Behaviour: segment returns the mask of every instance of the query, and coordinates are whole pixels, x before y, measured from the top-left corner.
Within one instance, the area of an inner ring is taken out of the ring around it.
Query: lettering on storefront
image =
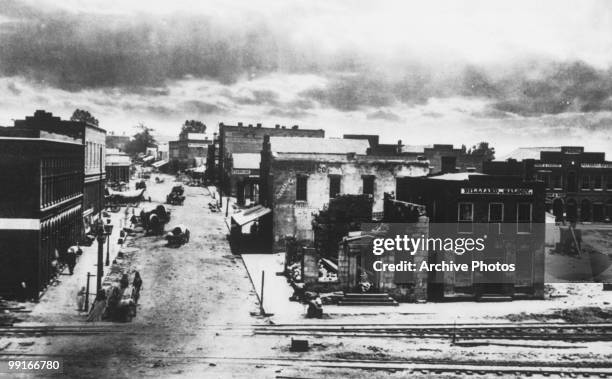
[[[533,195],[533,189],[525,188],[492,188],[488,187],[482,188],[475,187],[477,188],[461,188],[459,192],[463,195],[519,195],[523,196],[528,195]]]

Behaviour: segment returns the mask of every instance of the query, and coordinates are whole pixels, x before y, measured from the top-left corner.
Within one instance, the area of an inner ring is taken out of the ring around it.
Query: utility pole
[[[106,237],[102,226],[98,232],[97,238],[98,246],[97,266],[96,289],[96,294],[101,290],[102,286],[103,266],[104,244]]]

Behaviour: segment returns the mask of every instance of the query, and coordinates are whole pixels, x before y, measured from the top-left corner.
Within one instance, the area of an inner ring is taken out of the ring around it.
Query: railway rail
[[[464,340],[477,339],[551,340],[576,342],[601,341],[612,341],[612,323],[588,323],[584,324],[556,323],[502,323],[498,324],[406,324],[382,325],[368,324],[334,325],[330,324],[326,325],[316,324],[301,325],[295,324],[255,326],[254,335],[271,335],[325,337],[397,338],[451,338]]]
[[[287,324],[253,325],[244,324],[236,325],[229,324],[210,325],[204,328],[197,328],[183,334],[188,335],[203,331],[225,334],[242,335],[324,337],[387,338],[419,338],[473,340],[479,339],[546,340],[577,342],[600,341],[612,341],[612,323],[501,323],[469,324],[463,323],[454,325],[444,324]],[[117,334],[166,334],[164,330],[151,329],[144,325],[107,323],[98,324],[36,325],[0,326],[0,336],[31,336]]]
[[[125,358],[138,358],[138,360],[149,362],[156,361],[177,365],[183,364],[220,365],[243,365],[260,368],[265,367],[293,368],[306,375],[313,369],[336,369],[399,372],[407,374],[437,375],[446,374],[470,376],[529,377],[535,376],[548,377],[552,376],[557,377],[607,378],[612,376],[612,367],[575,367],[567,365],[552,365],[516,362],[497,362],[483,361],[451,362],[440,360],[388,360],[350,359],[328,359],[280,356],[281,357],[235,357],[204,355],[187,356],[149,355],[145,356],[126,356]],[[26,357],[63,358],[68,365],[89,362],[96,357],[84,357],[79,354],[22,354],[0,353],[1,359],[9,359],[13,357]]]

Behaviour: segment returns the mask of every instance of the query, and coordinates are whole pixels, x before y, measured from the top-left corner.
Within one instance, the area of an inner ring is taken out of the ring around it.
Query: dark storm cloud
[[[569,112],[593,112],[612,109],[612,70],[601,70],[581,62],[540,62],[532,66],[509,64],[503,67],[470,65],[458,61],[449,66],[422,62],[407,56],[394,56],[385,61],[373,54],[348,47],[324,53],[314,40],[298,45],[271,21],[252,13],[239,22],[223,22],[201,14],[171,13],[162,15],[85,13],[30,6],[12,0],[0,0],[0,13],[5,19],[0,25],[0,76],[21,78],[64,90],[103,89],[116,96],[115,91],[147,97],[170,97],[169,82],[187,78],[204,78],[228,85],[274,72],[308,74],[312,73],[326,79],[328,84],[307,89],[288,105],[273,88],[251,89],[248,94],[228,92],[227,107],[246,105],[266,106],[270,112],[293,114],[320,106],[333,108],[343,112],[363,110],[375,115],[373,108],[390,107],[396,104],[425,104],[430,98],[461,97],[485,99],[491,107],[478,117],[507,117],[512,114],[531,116]],[[209,103],[188,102],[178,106],[203,114],[224,112],[225,108]],[[161,114],[172,113],[173,109],[163,110],[163,106],[154,113]],[[14,95],[19,95],[19,87],[6,87]]]
[[[425,103],[431,97],[452,97],[483,98],[491,103],[490,109],[476,116],[481,117],[504,118],[512,114],[531,116],[569,112],[592,112],[612,110],[612,69],[605,70],[597,69],[583,62],[548,62],[538,64],[524,71],[517,68],[506,70],[500,74],[489,68],[481,68],[470,65],[458,72],[430,74],[422,70],[418,70],[394,77],[386,75],[364,72],[358,75],[336,75],[325,88],[318,87],[307,90],[301,94],[304,98],[314,100],[342,111],[351,111],[366,107],[375,107],[388,106],[398,102],[410,105]]]
[[[223,83],[232,83],[242,75],[273,71],[278,68],[277,57],[278,48],[275,36],[257,20],[253,20],[248,26],[231,28],[217,24],[205,16],[171,15],[163,17],[138,15],[132,16],[74,13],[57,10],[49,11],[38,10],[10,1],[0,1],[0,7],[11,21],[0,24],[0,74],[4,76],[17,75],[43,82],[54,87],[71,90],[90,88],[122,86],[132,88],[147,86],[162,86],[167,79],[179,79],[189,75],[197,77],[210,78]]]

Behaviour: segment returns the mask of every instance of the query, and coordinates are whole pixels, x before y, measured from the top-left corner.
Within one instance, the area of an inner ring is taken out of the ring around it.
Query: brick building
[[[397,200],[425,205],[429,223],[429,237],[451,237],[486,236],[486,250],[481,253],[471,252],[459,255],[441,250],[429,250],[428,263],[439,263],[444,260],[470,264],[474,260],[481,260],[488,264],[500,263],[517,265],[515,272],[432,272],[428,278],[428,299],[438,299],[462,297],[507,296],[513,298],[542,298],[544,285],[545,197],[543,182],[525,181],[517,177],[478,175],[467,173],[454,173],[424,178],[398,178],[397,191]]]
[[[174,171],[205,165],[207,159],[209,146],[214,142],[208,138],[205,133],[194,133],[183,131],[179,135],[179,140],[168,142],[169,148],[169,161],[170,169]]]
[[[277,125],[273,128],[263,127],[262,124],[250,125],[243,125],[241,122],[236,125],[226,125],[220,122],[219,127],[219,163],[218,172],[220,176],[221,187],[225,193],[236,197],[237,189],[235,186],[236,181],[231,179],[232,175],[230,161],[233,153],[253,153],[258,154],[261,152],[264,139],[264,136],[301,137],[323,138],[325,134],[324,130],[320,129],[316,130],[312,129],[301,129],[296,125],[290,128],[283,126]]]
[[[390,157],[366,155],[369,145],[368,140],[306,138],[302,137],[266,137],[261,155],[260,186],[260,202],[272,210],[272,220],[266,232],[272,240],[275,252],[284,249],[284,236],[293,236],[301,240],[313,240],[312,215],[323,209],[331,199],[340,194],[367,194],[373,197],[373,213],[382,213],[384,192],[396,191],[396,178],[402,177],[423,176],[428,175],[428,161],[415,161],[401,157]]]
[[[383,144],[379,142],[379,137],[375,135],[347,134],[342,138],[349,139],[356,139],[367,140],[370,145],[369,154],[375,155],[396,156],[402,156],[407,158],[428,160],[430,163],[430,174],[448,173],[457,172],[483,172],[483,163],[490,159],[482,152],[468,152],[465,147],[456,148],[452,145],[446,144],[422,145],[405,145],[400,139],[394,144]]]
[[[85,230],[90,226],[92,221],[96,216],[104,207],[104,186],[106,178],[105,170],[106,144],[106,131],[96,125],[87,122],[77,121],[62,120],[48,112],[37,110],[33,116],[28,116],[23,120],[15,120],[15,128],[39,130],[43,133],[63,129],[72,130],[70,129],[78,130],[82,137],[81,143],[84,145],[84,154],[83,159],[84,163],[83,192],[83,219]]]
[[[22,296],[37,299],[48,283],[56,274],[55,260],[61,259],[67,248],[79,241],[83,225],[83,190],[85,171],[85,147],[83,143],[85,136],[85,128],[53,122],[40,127],[17,127],[0,128],[0,180],[3,184],[0,189],[0,295],[5,296]],[[20,289],[23,281],[26,290]]]
[[[612,218],[612,162],[606,160],[604,152],[585,152],[583,147],[573,146],[555,147],[520,148],[509,154],[504,161],[487,162],[484,166],[484,172],[494,175],[511,175],[526,180],[537,180],[543,182],[546,189],[546,206],[548,211],[552,212],[557,220],[601,222]]]

